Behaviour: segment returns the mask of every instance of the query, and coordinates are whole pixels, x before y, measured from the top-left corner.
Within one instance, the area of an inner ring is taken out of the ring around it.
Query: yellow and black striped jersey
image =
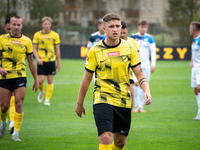
[[[56,57],[55,52],[55,46],[56,44],[60,44],[60,39],[58,33],[55,32],[51,30],[48,34],[45,34],[41,32],[43,31],[39,31],[34,34],[33,40],[33,44],[37,44],[38,46],[38,54],[41,59],[45,62],[48,62],[55,61]]]
[[[86,62],[85,67],[87,71],[91,72],[95,72],[96,81],[95,85],[94,96],[94,104],[103,103],[107,103],[116,106],[120,107],[131,108],[130,92],[129,89],[130,84],[129,77],[130,67],[134,67],[140,64],[140,60],[135,47],[133,44],[127,41],[120,39],[120,40],[119,44],[113,47],[106,45],[104,41],[101,41],[90,49],[86,58]]]
[[[8,73],[7,75],[2,77],[0,74],[0,79],[6,79],[22,77],[26,77],[26,65],[25,61],[26,55],[31,54],[33,53],[33,49],[31,40],[27,37],[23,35],[20,37],[19,38],[13,37],[9,34],[5,34],[0,36],[0,50],[2,54],[1,59],[1,67],[5,69]]]

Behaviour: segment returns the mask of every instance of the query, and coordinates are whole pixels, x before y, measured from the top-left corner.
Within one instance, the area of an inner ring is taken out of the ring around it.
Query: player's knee
[[[2,102],[1,107],[1,111],[2,113],[6,113],[8,111],[9,105],[7,104],[3,104]]]
[[[107,144],[111,144],[112,140],[112,133],[108,132],[105,132],[101,134],[99,138],[100,142],[100,143]]]
[[[125,146],[126,142],[126,140],[117,140],[116,142],[115,140],[115,145],[120,148],[123,148]]]

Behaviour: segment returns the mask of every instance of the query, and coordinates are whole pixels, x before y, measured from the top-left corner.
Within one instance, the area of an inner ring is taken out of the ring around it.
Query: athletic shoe
[[[136,105],[132,112],[134,113],[138,113],[139,111],[139,107],[137,106]]]
[[[40,92],[38,96],[38,102],[41,103],[42,103],[44,94],[44,90],[43,92]]]
[[[14,130],[14,121],[9,124],[9,129],[8,133],[11,134],[13,134]]]
[[[45,99],[44,105],[49,106],[50,106],[50,103],[48,99]]]
[[[6,123],[1,123],[0,130],[0,137],[1,139],[4,135],[7,128],[7,123],[5,122]]]
[[[13,135],[11,139],[11,141],[21,141],[18,136],[19,135]]]
[[[147,113],[145,112],[147,111],[141,108],[139,108],[139,112],[143,113]]]
[[[200,121],[200,114],[196,114],[198,115],[194,118],[192,119]]]

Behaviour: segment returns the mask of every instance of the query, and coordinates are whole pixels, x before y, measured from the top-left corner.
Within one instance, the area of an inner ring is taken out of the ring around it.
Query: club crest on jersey
[[[21,44],[21,42],[19,41],[12,40],[12,43],[15,44]]]
[[[48,35],[44,35],[43,38],[49,38],[49,36]]]
[[[117,56],[121,55],[120,54],[120,52],[118,51],[114,52],[111,52],[107,53],[108,57]]]

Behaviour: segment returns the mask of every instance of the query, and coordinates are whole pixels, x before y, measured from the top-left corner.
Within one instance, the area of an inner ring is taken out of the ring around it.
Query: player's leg
[[[113,136],[114,140],[112,144],[112,150],[124,150],[127,138],[127,136],[122,135],[118,133],[114,133]]]
[[[45,91],[44,90],[44,86],[45,86],[44,82],[45,78],[45,75],[38,75],[39,89],[38,102],[41,103],[42,103]]]
[[[14,90],[15,100],[15,104],[16,110],[14,120],[14,131],[12,135],[12,139],[10,140],[17,141],[22,141],[19,138],[19,133],[21,126],[24,114],[23,111],[23,103],[25,96],[26,91],[26,87],[24,86],[25,87],[20,87]]]
[[[54,75],[47,75],[47,81],[48,83],[46,87],[46,92],[45,101],[44,105],[50,106],[50,101],[53,91],[54,87],[53,83],[53,79]]]
[[[0,137],[1,139],[4,135],[7,128],[7,120],[6,122],[8,115],[8,110],[10,103],[10,98],[12,93],[13,92],[8,89],[1,87],[0,88],[0,94],[1,110],[1,118],[2,122],[1,120],[0,133]]]
[[[135,113],[137,113],[139,110],[138,102],[139,98],[139,88],[141,87],[137,86],[134,85],[134,104],[135,102],[134,106],[135,104],[133,111]],[[134,84],[135,84],[135,83],[134,82]]]
[[[102,104],[95,104],[93,107],[93,112],[95,120],[96,125],[97,127],[99,139],[99,150],[112,150],[111,147],[112,141],[113,121],[114,113],[110,105],[100,103]]]
[[[10,118],[9,131],[8,131],[11,135],[13,133],[14,129],[14,123],[15,109],[15,97],[13,92],[10,100],[10,105],[9,116]]]
[[[196,82],[197,86],[195,89],[194,87],[197,102],[198,107],[197,116],[193,119],[198,120],[200,120],[200,72],[199,70],[196,74]]]
[[[50,106],[50,101],[53,91],[54,87],[53,82],[53,78],[56,73],[56,70],[55,61],[53,62],[48,62],[46,66],[47,82],[48,83],[46,89],[46,94],[45,101],[44,105]]]

